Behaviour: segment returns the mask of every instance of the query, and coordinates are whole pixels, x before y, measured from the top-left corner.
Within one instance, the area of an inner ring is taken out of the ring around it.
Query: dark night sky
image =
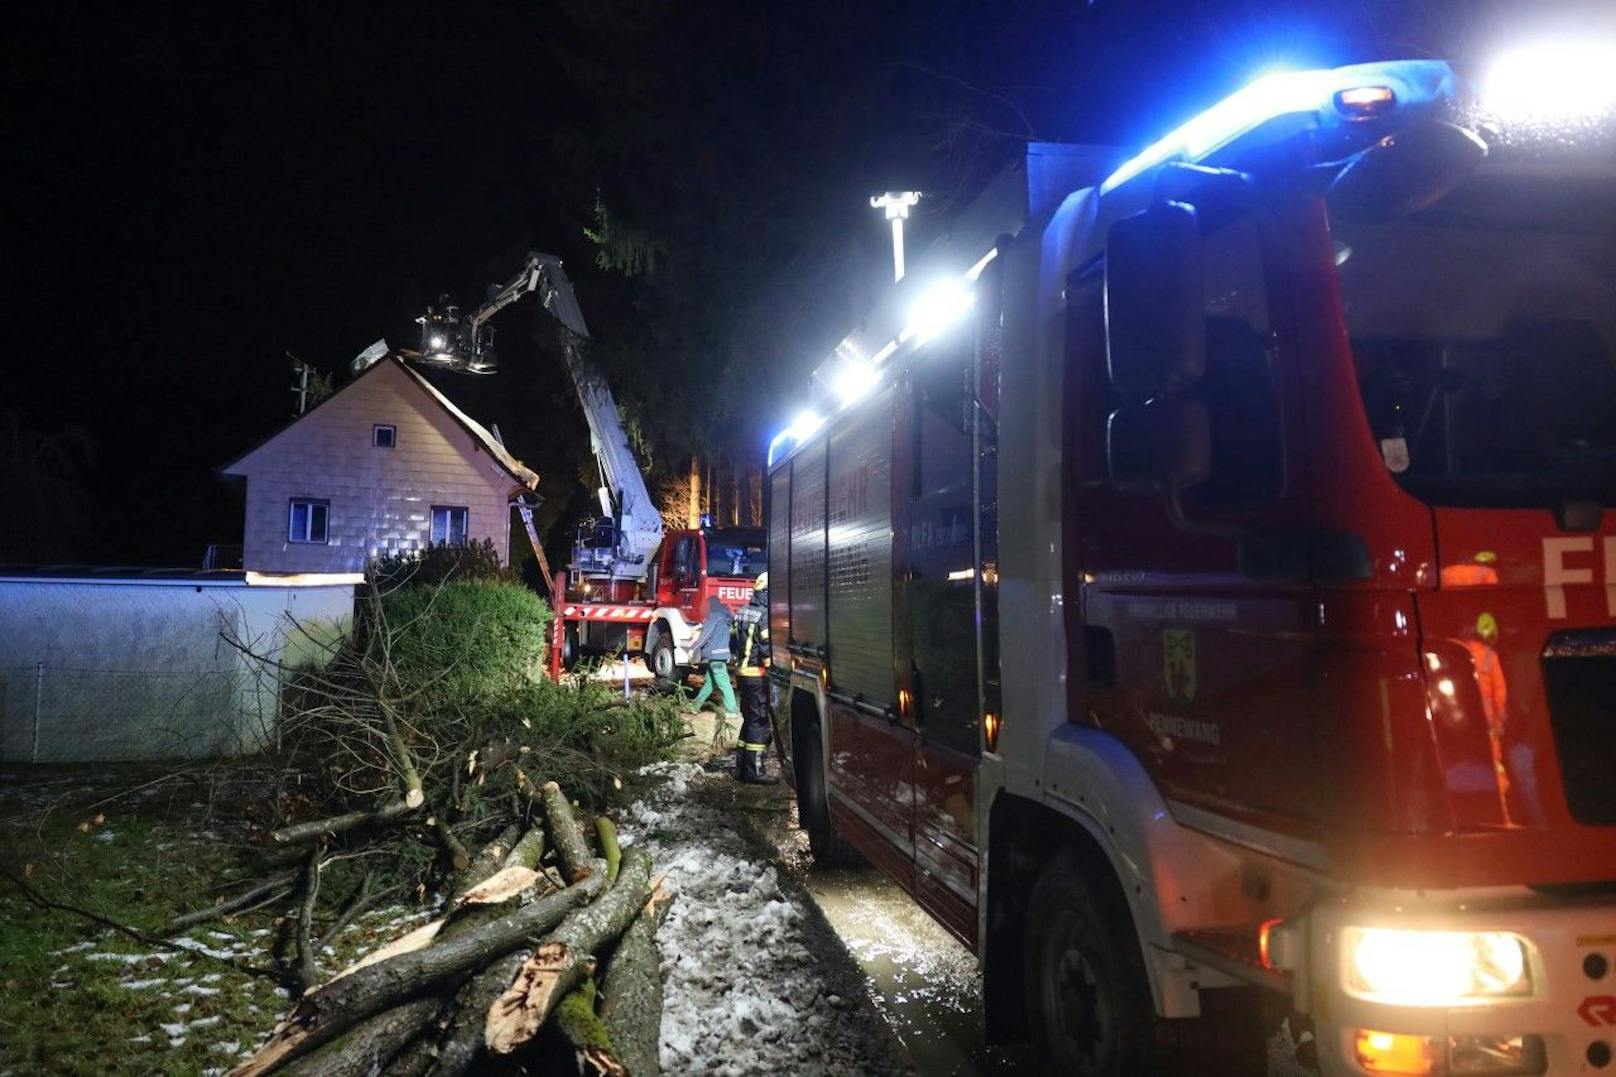
[[[859,202],[871,190],[900,183],[962,194],[1028,130],[1050,140],[1141,143],[1265,67],[1477,51],[1532,27],[1610,7],[1591,3],[1393,2],[1278,3],[1145,0],[1013,4],[913,3],[717,4],[694,0],[647,41],[618,41],[579,4],[415,5],[41,5],[9,11],[3,58],[7,304],[0,409],[34,432],[83,427],[94,448],[86,479],[93,519],[52,557],[193,564],[208,541],[239,541],[236,493],[212,471],[290,416],[288,348],[332,371],[378,336],[409,344],[417,310],[446,288],[473,306],[486,282],[506,278],[529,247],[567,257],[596,333],[611,336],[634,293],[593,268],[584,236],[593,190],[699,222],[715,192],[673,164],[646,178],[645,160],[679,161],[681,146],[698,146],[738,178],[787,158],[802,182],[790,198],[739,206],[790,226],[774,268],[725,296],[735,315],[814,278],[802,268],[850,246],[875,281],[886,257],[882,222]],[[522,400],[523,416],[575,444],[584,429],[563,388],[533,360],[503,370],[497,396]],[[569,150],[640,108],[655,122],[653,157]],[[802,338],[772,348],[776,375],[805,377],[823,340]],[[720,237],[676,268],[699,276],[747,254]],[[616,84],[612,64],[625,64],[620,91],[604,101],[590,88]]]

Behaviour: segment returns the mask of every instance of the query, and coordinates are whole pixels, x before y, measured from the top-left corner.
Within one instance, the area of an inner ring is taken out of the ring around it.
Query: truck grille
[[[1616,630],[1561,632],[1552,636],[1543,654],[1544,683],[1568,807],[1574,820],[1587,826],[1616,826]]]

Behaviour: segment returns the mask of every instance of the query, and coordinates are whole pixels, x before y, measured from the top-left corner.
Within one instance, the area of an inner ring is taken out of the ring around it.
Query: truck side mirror
[[[1109,378],[1124,400],[1142,401],[1169,394],[1195,383],[1204,372],[1206,351],[1200,232],[1195,208],[1185,203],[1165,201],[1113,224],[1108,232],[1105,267],[1105,314]]]
[[[1400,219],[1440,201],[1467,180],[1488,156],[1488,145],[1471,132],[1452,124],[1434,120],[1411,127],[1388,136],[1354,156],[1333,179],[1326,198],[1332,213],[1345,220],[1373,223]]]
[[[1209,415],[1204,403],[1196,399],[1167,398],[1122,407],[1111,414],[1107,428],[1107,455],[1111,480],[1119,489],[1139,491],[1166,491],[1170,497],[1205,480],[1211,470],[1212,447]]]

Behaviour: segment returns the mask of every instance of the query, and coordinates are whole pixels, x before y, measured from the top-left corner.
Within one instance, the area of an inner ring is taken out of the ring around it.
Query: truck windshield
[[[716,576],[739,577],[752,580],[767,568],[767,558],[762,533],[749,531],[733,532],[718,531],[708,534],[706,545],[708,575]]]
[[[1616,205],[1609,176],[1592,181],[1482,173],[1438,204],[1406,220],[1373,225],[1331,222],[1345,313],[1366,411],[1387,467],[1406,489],[1434,505],[1544,507],[1581,499],[1616,504]]]

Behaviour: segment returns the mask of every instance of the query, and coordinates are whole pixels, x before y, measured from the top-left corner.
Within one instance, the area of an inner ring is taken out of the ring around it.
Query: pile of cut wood
[[[596,819],[592,841],[561,789],[553,782],[524,792],[521,815],[474,855],[457,855],[447,908],[441,917],[388,943],[321,984],[309,986],[261,1049],[232,1073],[452,1075],[507,1066],[528,1071],[642,1075],[656,1073],[663,996],[653,935],[667,899],[653,880],[649,857],[637,849],[620,850],[610,820]],[[325,820],[275,832],[278,843],[310,842],[309,875],[301,887],[305,902],[312,904],[322,846],[344,820]],[[314,967],[307,926],[300,928],[299,953],[305,971]],[[371,812],[364,825],[389,822]],[[398,814],[400,823],[420,804]]]

